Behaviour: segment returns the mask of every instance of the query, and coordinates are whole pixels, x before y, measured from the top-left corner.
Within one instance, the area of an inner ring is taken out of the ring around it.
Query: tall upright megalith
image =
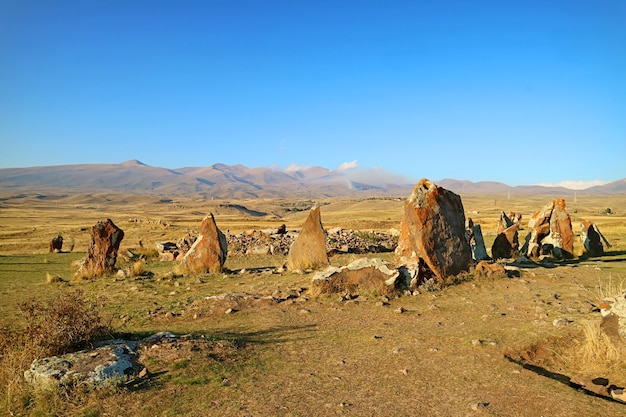
[[[85,278],[94,278],[105,274],[114,272],[118,252],[120,244],[124,236],[124,232],[113,223],[111,219],[104,219],[93,226],[91,230],[91,240],[85,260],[76,274],[76,277]]]
[[[422,179],[415,186],[412,193],[404,203],[404,214],[409,233],[409,240],[414,252],[422,259],[439,279],[443,279],[469,269],[472,257],[470,246],[466,237],[464,210],[460,196],[433,183],[426,179]]]
[[[291,271],[300,270],[325,268],[330,264],[326,249],[326,232],[321,221],[321,216],[319,207],[314,207],[311,210],[297,238],[293,243],[290,248],[287,261],[287,269]]]

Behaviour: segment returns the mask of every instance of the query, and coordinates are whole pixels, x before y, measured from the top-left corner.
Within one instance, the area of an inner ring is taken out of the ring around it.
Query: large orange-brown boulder
[[[290,247],[287,260],[287,269],[291,271],[311,269],[319,269],[327,267],[330,263],[326,250],[326,232],[321,221],[320,208],[314,206],[311,210],[297,238]]]
[[[471,250],[465,232],[465,217],[461,198],[457,194],[438,186],[426,179],[422,179],[415,186],[412,193],[404,203],[404,213],[409,233],[409,239],[414,252],[423,259],[432,272],[441,280],[469,269],[472,258]]]
[[[402,263],[417,257],[417,254],[415,253],[410,241],[409,235],[409,231],[405,215],[403,215],[401,219],[400,235],[398,239],[398,243],[395,250],[395,257],[397,262]]]
[[[114,272],[118,252],[120,244],[124,236],[123,230],[119,228],[109,219],[104,219],[93,226],[91,230],[91,240],[85,260],[76,275],[77,277],[88,278],[94,278],[105,274]]]
[[[214,273],[221,272],[227,256],[227,241],[225,236],[219,229],[216,224],[213,214],[209,213],[201,222],[200,230],[200,234],[182,260],[181,265],[185,272],[190,273]]]
[[[550,220],[554,207],[554,201],[550,201],[539,211],[533,214],[529,220],[528,226],[530,230],[526,238],[526,242],[522,250],[528,257],[535,258],[539,257],[541,250],[541,241],[550,234]]]

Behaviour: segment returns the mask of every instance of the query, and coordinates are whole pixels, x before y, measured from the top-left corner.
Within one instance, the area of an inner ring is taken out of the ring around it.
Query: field
[[[33,299],[44,301],[79,288],[88,300],[104,300],[103,315],[118,332],[137,338],[165,330],[207,340],[213,352],[182,347],[150,358],[146,365],[152,376],[147,384],[117,390],[43,393],[33,392],[21,381],[8,378],[4,369],[0,410],[7,415],[158,416],[310,416],[314,415],[397,416],[417,415],[440,416],[490,415],[501,416],[605,416],[626,414],[626,405],[585,393],[507,359],[535,345],[545,345],[548,353],[542,363],[553,373],[607,378],[616,385],[626,386],[626,361],[589,363],[582,329],[600,322],[598,308],[602,297],[626,287],[626,196],[585,196],[566,203],[577,235],[583,220],[594,221],[613,246],[602,257],[565,261],[554,266],[523,269],[519,278],[470,276],[435,291],[383,300],[380,294],[367,293],[349,301],[337,295],[315,297],[305,290],[302,296],[277,303],[267,297],[273,294],[310,288],[312,274],[271,273],[285,262],[284,256],[268,256],[228,258],[224,274],[176,277],[167,274],[177,265],[150,259],[144,267],[155,275],[148,279],[108,277],[92,281],[71,281],[73,261],[84,258],[91,226],[101,219],[110,218],[126,232],[120,251],[152,252],[156,241],[175,240],[196,229],[204,215],[212,211],[219,228],[235,233],[284,225],[289,229],[300,228],[312,204],[320,204],[323,226],[366,231],[399,229],[404,197],[367,199],[201,201],[129,195],[18,195],[0,195],[0,327],[19,326],[21,315],[17,304]],[[524,227],[531,214],[555,197],[462,196],[466,215],[481,225],[488,249],[494,238],[500,210],[522,212]],[[65,238],[64,253],[48,253],[48,241],[59,233]],[[359,256],[343,255],[330,258],[333,265],[345,265]],[[46,274],[59,275],[68,282],[48,284]],[[370,255],[393,262],[393,253]],[[562,318],[567,325],[555,327],[552,322]],[[8,364],[10,350],[5,350],[4,365]]]

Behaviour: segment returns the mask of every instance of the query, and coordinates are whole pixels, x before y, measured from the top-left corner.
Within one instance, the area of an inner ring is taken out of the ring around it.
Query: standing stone
[[[60,234],[53,238],[52,238],[49,244],[49,252],[54,252],[58,253],[62,251],[63,242],[63,238],[61,234]]]
[[[181,265],[186,272],[191,273],[214,273],[221,272],[227,256],[227,241],[225,236],[219,229],[216,224],[213,214],[209,213],[202,221],[200,227],[200,234],[182,260]]]
[[[591,256],[599,256],[604,253],[604,249],[603,240],[607,247],[611,247],[611,246],[606,239],[602,234],[596,224],[588,221],[584,221],[582,225],[581,239],[583,244],[584,253]]]
[[[104,219],[92,227],[91,234],[91,241],[84,263],[76,274],[77,277],[91,278],[114,272],[118,250],[121,242],[124,236],[123,230],[119,228],[109,219]]]
[[[409,235],[409,231],[405,215],[403,214],[401,221],[401,228],[400,235],[398,239],[398,243],[395,250],[395,256],[396,260],[400,263],[405,263],[410,260],[417,257],[417,254],[415,253],[410,241]]]
[[[470,247],[472,254],[472,258],[477,261],[490,259],[486,251],[484,240],[482,233],[481,226],[477,224],[474,224],[471,218],[468,218],[466,224],[466,234]]]
[[[501,211],[500,218],[499,218],[496,230],[496,235],[498,235],[508,228],[514,224],[512,220],[508,217],[504,211]]]
[[[494,241],[492,247],[492,256],[494,259],[509,258],[517,257],[519,248],[518,233],[518,225],[512,225],[499,234]]]
[[[557,199],[555,202],[553,211],[550,220],[550,234],[555,248],[560,248],[563,257],[568,258],[573,257],[573,250],[574,236],[571,223],[571,219],[565,208],[565,199]]]
[[[457,194],[438,186],[426,179],[422,179],[415,186],[412,193],[404,203],[404,212],[409,232],[409,239],[414,252],[423,259],[433,273],[441,280],[469,269],[471,260],[471,250],[465,234],[465,217],[461,198]]]
[[[327,267],[330,263],[326,250],[326,233],[322,225],[320,211],[319,207],[314,207],[311,210],[297,238],[293,243],[290,248],[287,261],[287,269],[290,271],[312,269],[319,269]]]
[[[550,232],[550,218],[554,209],[554,201],[552,201],[547,204],[539,211],[532,215],[528,225],[530,230],[526,238],[526,242],[522,249],[522,253],[531,258],[539,258],[541,247],[541,242]]]

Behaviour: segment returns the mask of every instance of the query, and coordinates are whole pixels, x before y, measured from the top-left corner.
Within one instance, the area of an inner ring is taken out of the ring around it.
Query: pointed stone
[[[464,211],[460,196],[450,191],[438,186],[426,179],[422,179],[415,186],[412,193],[405,202],[404,209],[411,246],[416,254],[423,259],[433,273],[441,280],[469,269],[471,258],[471,250],[465,234],[465,218]]]
[[[200,234],[183,258],[180,265],[189,273],[214,273],[221,272],[227,256],[227,243],[225,235],[219,229],[216,224],[213,214],[211,212],[202,220],[200,228]]]
[[[474,224],[471,218],[467,218],[466,231],[468,242],[469,242],[472,254],[472,258],[477,261],[484,260],[489,260],[490,258],[486,251],[484,240],[481,227],[479,224]]]
[[[573,257],[573,250],[574,236],[571,223],[571,219],[565,208],[565,200],[561,199],[557,199],[550,220],[550,232],[554,246],[561,249],[563,257],[568,258]]]
[[[601,238],[601,233],[595,224],[588,221],[584,221],[582,225],[581,238],[583,245],[584,251],[587,255],[594,256],[598,256],[604,254],[604,249]]]
[[[311,269],[321,269],[326,267],[330,264],[326,249],[326,233],[322,225],[320,211],[319,207],[314,207],[310,212],[305,222],[299,235],[290,248],[287,261],[287,269],[291,271]]]

